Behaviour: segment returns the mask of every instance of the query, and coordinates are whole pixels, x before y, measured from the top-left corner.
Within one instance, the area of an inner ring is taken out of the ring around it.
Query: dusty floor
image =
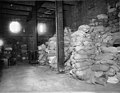
[[[62,92],[67,92],[71,93],[71,92],[88,93],[113,93],[115,92],[120,93],[120,84],[113,85],[111,84],[106,85],[108,86],[97,85],[93,85],[87,84],[79,80],[74,79],[69,76],[68,76],[65,74],[57,74],[57,72],[50,70],[49,67],[41,66],[34,66],[30,65],[26,64],[28,65],[20,65],[12,66],[8,68],[3,70],[3,74],[2,81],[0,83],[0,93],[27,93],[25,92],[30,93],[40,92],[38,93],[45,92],[59,92],[64,93]]]

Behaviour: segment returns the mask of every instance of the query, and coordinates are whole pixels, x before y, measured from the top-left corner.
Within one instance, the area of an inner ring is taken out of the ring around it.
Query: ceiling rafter
[[[9,15],[20,16],[26,16],[27,18],[28,15],[17,14],[9,13],[0,13],[0,15]]]
[[[0,3],[6,4],[10,4],[22,6],[30,7],[34,7],[34,5],[23,4],[17,3],[16,3],[12,1],[8,2],[10,1],[1,1]]]
[[[21,10],[19,10],[7,8],[1,8],[4,9],[0,12],[3,14],[10,15],[20,16],[18,15],[23,16],[29,16],[26,14],[27,15],[23,14],[23,12],[28,13],[31,11]],[[53,13],[47,14],[44,12],[37,12],[38,17],[39,15],[43,15],[50,16],[55,14]],[[14,13],[12,12],[1,12],[5,10],[9,10],[14,11]],[[16,14],[15,12],[16,11],[20,14]]]
[[[36,17],[40,18],[38,17],[43,17],[50,18],[48,17],[52,18],[55,18],[55,16],[51,15],[41,14],[43,15],[39,15]]]
[[[55,18],[54,15],[55,17],[54,11],[55,13],[55,6],[54,8],[55,4],[55,1],[32,1],[34,2],[31,2],[35,4],[31,4],[27,3],[29,4],[25,3],[26,4],[23,3],[11,1],[2,1],[0,2],[1,6],[0,5],[1,9],[6,10],[14,11],[14,12],[2,13],[3,14],[9,15],[22,16],[27,16],[26,19],[27,17],[27,21],[31,20],[34,14],[33,15],[33,11],[35,14],[35,10],[37,13],[39,18],[41,18],[43,14],[44,15],[46,16],[44,17],[45,16],[42,17],[46,18],[53,16],[53,17],[51,18]],[[72,4],[70,4],[66,2],[62,2],[65,4],[63,5],[74,6],[74,4],[70,3]],[[21,12],[18,14],[14,13],[16,11]],[[49,5],[47,6],[48,5],[45,6],[43,5],[47,3]],[[8,6],[7,5],[11,7],[4,7],[4,5]],[[22,15],[22,12],[26,12],[26,15],[23,13]],[[41,12],[38,10],[43,10]],[[25,9],[28,8],[28,10]],[[66,11],[68,10],[63,10]],[[13,6],[15,7],[12,7]],[[51,7],[52,6],[54,7]],[[22,8],[19,8],[20,7]]]
[[[67,3],[68,1],[65,2],[64,0],[63,5],[72,6],[74,6],[74,4],[71,4]],[[55,4],[55,1],[47,1],[48,3]]]
[[[31,12],[27,10],[16,9],[6,8],[2,8],[0,9],[7,10],[17,11],[24,12]]]
[[[29,14],[26,21],[28,21],[32,19],[34,13],[36,12],[37,14],[37,12],[41,7],[44,2],[45,4],[45,1],[39,2],[41,1],[35,1],[35,5],[36,6],[32,7],[32,10]]]
[[[40,14],[49,15],[54,15],[54,13],[48,13],[48,14],[44,12],[37,12],[37,15],[42,15]]]
[[[42,18],[51,19],[55,19],[55,17],[50,17],[42,16],[38,16],[38,18],[36,19]]]
[[[55,8],[51,8],[43,7],[42,5],[41,9],[51,10],[52,11],[53,10],[54,12]]]

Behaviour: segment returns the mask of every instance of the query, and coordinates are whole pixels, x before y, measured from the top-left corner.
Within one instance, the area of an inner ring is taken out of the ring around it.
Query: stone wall
[[[80,25],[84,24],[88,24],[91,19],[95,18],[98,14],[102,14],[103,12],[103,14],[107,13],[107,9],[106,5],[107,7],[105,0],[83,0],[85,1],[80,1],[76,2],[76,6],[73,6],[71,11],[73,12],[71,12],[72,18],[72,25],[71,23],[72,29],[77,30],[77,29],[79,26]]]

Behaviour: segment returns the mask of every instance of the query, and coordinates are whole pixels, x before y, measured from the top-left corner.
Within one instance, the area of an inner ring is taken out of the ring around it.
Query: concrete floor
[[[97,85],[93,85],[87,84],[79,80],[74,79],[69,76],[70,75],[62,74],[57,74],[57,72],[50,70],[49,67],[45,66],[33,66],[26,64],[28,65],[20,65],[12,66],[8,68],[3,70],[3,74],[2,81],[0,83],[0,93],[33,93],[50,92],[54,93],[53,92],[69,93],[73,92],[86,93],[113,93],[115,92],[120,93],[120,84],[113,85],[111,84],[106,85],[108,86]]]

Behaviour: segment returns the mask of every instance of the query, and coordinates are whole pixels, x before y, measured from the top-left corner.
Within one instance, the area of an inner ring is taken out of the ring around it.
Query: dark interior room
[[[120,0],[2,0],[0,3],[0,93],[33,93],[52,92],[71,93],[120,93],[120,30]]]

